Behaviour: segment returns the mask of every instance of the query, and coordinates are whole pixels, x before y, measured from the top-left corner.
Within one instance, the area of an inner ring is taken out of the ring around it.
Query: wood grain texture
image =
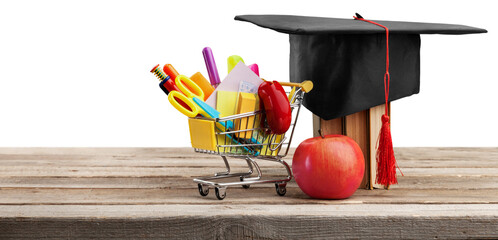
[[[370,188],[370,180],[371,176],[370,165],[370,141],[369,124],[368,120],[369,110],[365,110],[347,116],[345,117],[344,128],[344,135],[345,135],[353,139],[360,147],[364,157],[364,163],[365,171],[364,176],[360,185],[360,188]]]
[[[350,137],[358,143],[364,155],[365,161],[365,173],[359,188],[366,188],[370,189],[379,188],[384,188],[384,186],[375,183],[376,177],[376,148],[378,136],[382,125],[381,118],[385,111],[385,104],[382,104],[363,111],[358,112],[347,116],[330,120],[324,120],[313,114],[313,128],[314,136],[318,136],[318,129],[322,129],[325,134],[342,134]],[[390,102],[388,105],[388,114],[390,117]]]
[[[272,184],[253,185],[248,189],[237,187],[228,188],[226,200],[216,200],[212,189],[207,197],[200,196],[192,180],[193,176],[208,175],[224,170],[224,164],[219,156],[195,153],[189,148],[0,148],[0,239],[37,238],[120,238],[227,239],[280,239],[383,238],[447,238],[456,239],[479,238],[498,238],[498,148],[395,148],[398,163],[406,176],[398,176],[399,184],[391,186],[390,190],[358,190],[352,197],[342,200],[323,200],[311,199],[301,192],[294,180],[289,183],[286,196],[278,197]],[[277,164],[265,161],[258,161],[265,177],[276,178],[285,175],[285,171]],[[229,159],[234,170],[245,171],[246,163],[239,159]],[[294,148],[286,158],[290,165]]]
[[[386,190],[374,192],[359,188],[354,195],[347,199],[334,201],[326,200],[311,199],[296,187],[288,187],[286,197],[278,197],[274,188],[251,188],[246,190],[241,187],[227,188],[227,199],[218,202],[211,189],[208,197],[201,197],[197,191],[195,184],[191,183],[189,188],[175,188],[147,189],[137,188],[119,189],[91,188],[87,189],[81,188],[77,189],[25,188],[20,189],[14,188],[0,188],[0,205],[116,205],[122,205],[131,204],[135,205],[146,204],[215,204],[222,205],[229,204],[233,205],[254,204],[284,204],[288,205],[299,204],[326,204],[333,205],[367,203],[372,204],[388,203],[393,204],[423,204],[427,203],[448,204],[462,204],[487,203],[498,204],[498,189],[477,189],[473,190],[453,189],[442,190],[436,189],[412,189],[394,188],[388,191]]]
[[[2,189],[9,188],[36,188],[40,189],[47,188],[56,188],[63,189],[70,188],[74,189],[85,188],[108,188],[127,189],[131,188],[150,189],[173,188],[185,188],[192,189],[192,178],[188,177],[172,177],[168,176],[158,177],[82,177],[75,178],[67,177],[32,177],[27,176],[23,177],[0,177],[0,185]],[[391,186],[391,188],[426,189],[472,189],[476,188],[483,189],[498,189],[498,176],[462,176],[458,177],[452,176],[421,176],[412,175],[408,176],[400,176],[398,180],[399,184]],[[251,186],[251,188],[272,188],[275,186],[265,184]],[[297,187],[295,181],[288,182],[288,187]],[[267,177],[278,177],[276,176],[264,175]]]
[[[201,239],[322,239],[365,238],[372,239],[400,238],[405,239],[424,238],[440,238],[465,239],[470,237],[483,238],[495,238],[497,233],[496,216],[492,214],[498,210],[498,205],[473,205],[469,208],[465,205],[347,205],[332,207],[325,205],[295,205],[290,207],[283,205],[248,205],[235,208],[204,205],[174,206],[170,205],[126,206],[27,206],[11,207],[0,220],[0,232],[2,239],[27,237],[36,238],[143,238]],[[30,212],[29,216],[15,218],[19,212]]]
[[[320,119],[320,123],[317,130],[321,128],[323,132],[324,135],[335,134],[344,134],[344,124],[345,118],[338,118],[329,120]]]
[[[239,215],[237,216],[210,217],[198,216],[194,217],[144,218],[106,219],[52,219],[38,218],[6,219],[0,222],[0,228],[2,239],[17,239],[22,238],[45,239],[88,239],[141,239],[145,238],[164,239],[351,239],[386,239],[386,235],[390,239],[467,239],[471,238],[486,239],[493,239],[497,238],[496,229],[496,217],[485,217],[471,219],[466,217],[419,217],[412,219],[400,217],[314,217],[292,216],[284,218],[279,216],[267,217],[263,215]]]
[[[380,131],[382,124],[381,118],[385,111],[385,104],[383,104],[378,106],[370,108],[369,111],[369,152],[370,150],[369,159],[370,163],[369,172],[369,184],[370,182],[369,189],[378,188],[383,188],[384,186],[376,183],[377,169],[377,162],[376,158],[377,154],[377,147],[378,139]],[[387,106],[390,107],[390,104]]]
[[[321,118],[314,114],[312,114],[313,133],[313,137],[321,136],[320,135],[318,130],[322,127],[320,127],[321,125]]]

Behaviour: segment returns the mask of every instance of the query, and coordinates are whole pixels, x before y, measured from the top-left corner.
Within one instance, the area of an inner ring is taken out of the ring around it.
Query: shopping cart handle
[[[299,87],[306,93],[307,93],[313,89],[313,82],[309,80],[307,80],[300,83],[282,82],[278,82],[283,86],[290,86]]]

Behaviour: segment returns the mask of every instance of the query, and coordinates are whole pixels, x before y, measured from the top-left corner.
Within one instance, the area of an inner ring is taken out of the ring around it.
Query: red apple
[[[301,190],[312,198],[327,199],[342,199],[350,197],[356,190],[362,181],[365,169],[363,153],[357,143],[352,139],[346,136],[340,135],[328,135],[308,139],[302,142],[296,150],[293,158],[292,167],[293,173],[296,181]]]

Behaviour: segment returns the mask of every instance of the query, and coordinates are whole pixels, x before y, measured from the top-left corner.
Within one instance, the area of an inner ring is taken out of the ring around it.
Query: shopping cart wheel
[[[250,185],[248,184],[246,184],[241,186],[245,189],[251,188],[250,187]],[[242,177],[240,177],[240,181],[244,181],[244,178]]]
[[[219,187],[215,187],[215,194],[216,196],[219,200],[223,200],[226,196],[226,186],[225,188]]]
[[[275,183],[276,191],[279,196],[284,196],[286,193],[286,183]]]
[[[209,192],[209,188],[207,187],[203,187],[203,185],[199,183],[198,185],[198,189],[201,196],[207,196]]]

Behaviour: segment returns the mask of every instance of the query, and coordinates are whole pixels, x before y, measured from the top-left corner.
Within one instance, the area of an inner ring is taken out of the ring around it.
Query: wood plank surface
[[[168,176],[154,177],[79,177],[75,178],[69,177],[31,177],[1,177],[0,180],[1,189],[8,188],[36,188],[40,189],[47,188],[116,188],[120,189],[137,188],[145,189],[156,188],[193,188],[192,178],[188,177],[172,177]],[[393,185],[392,188],[427,189],[472,189],[476,188],[483,189],[498,189],[498,177],[494,176],[463,176],[459,177],[449,176],[431,176],[427,177],[413,176],[405,176],[398,179],[399,185]],[[252,188],[273,188],[273,185],[264,184],[259,185],[253,185]],[[297,187],[295,181],[291,181],[287,187]],[[476,186],[476,182],[480,183]]]
[[[144,237],[188,239],[242,239],[365,238],[468,238],[498,238],[498,148],[396,148],[395,153],[400,167],[405,176],[398,176],[399,185],[392,185],[390,190],[369,190],[359,189],[352,197],[342,200],[323,200],[311,199],[304,194],[293,180],[287,185],[287,194],[283,197],[278,196],[272,184],[253,185],[248,189],[233,187],[227,188],[227,198],[222,201],[217,200],[211,188],[208,197],[201,197],[192,178],[224,171],[224,164],[219,156],[195,153],[191,148],[0,148],[0,239],[35,238],[140,238]],[[265,178],[279,178],[286,175],[281,165],[267,161],[258,161]],[[238,159],[229,159],[233,171],[247,171],[245,161]],[[291,165],[293,148],[285,160]]]
[[[296,187],[288,187],[286,197],[279,197],[273,188],[260,188],[244,189],[240,187],[227,188],[227,196],[225,200],[217,201],[212,188],[208,197],[201,197],[195,188],[175,188],[153,189],[129,188],[125,190],[121,189],[86,189],[82,188],[78,189],[22,188],[1,188],[0,205],[107,205],[146,204],[215,204],[222,205],[229,204],[233,205],[248,204],[327,204],[331,205],[364,203],[371,204],[418,204],[433,203],[442,204],[487,203],[498,204],[498,189],[478,189],[474,190],[450,189],[445,190],[421,189],[410,190],[402,189],[392,189],[392,191],[375,192],[363,189],[359,189],[352,197],[342,200],[325,200],[311,199]]]
[[[246,205],[235,208],[228,206],[220,207],[216,205],[155,205],[95,206],[17,206],[3,212],[4,217],[0,223],[0,233],[3,239],[26,238],[80,238],[127,239],[134,238],[203,239],[340,239],[348,238],[363,239],[412,239],[416,238],[425,239],[441,238],[462,239],[473,237],[482,239],[496,237],[497,228],[495,211],[498,211],[497,205],[416,205],[341,205],[332,207],[327,205],[294,205],[290,207],[283,205]],[[29,217],[19,217],[19,212],[29,213]]]

